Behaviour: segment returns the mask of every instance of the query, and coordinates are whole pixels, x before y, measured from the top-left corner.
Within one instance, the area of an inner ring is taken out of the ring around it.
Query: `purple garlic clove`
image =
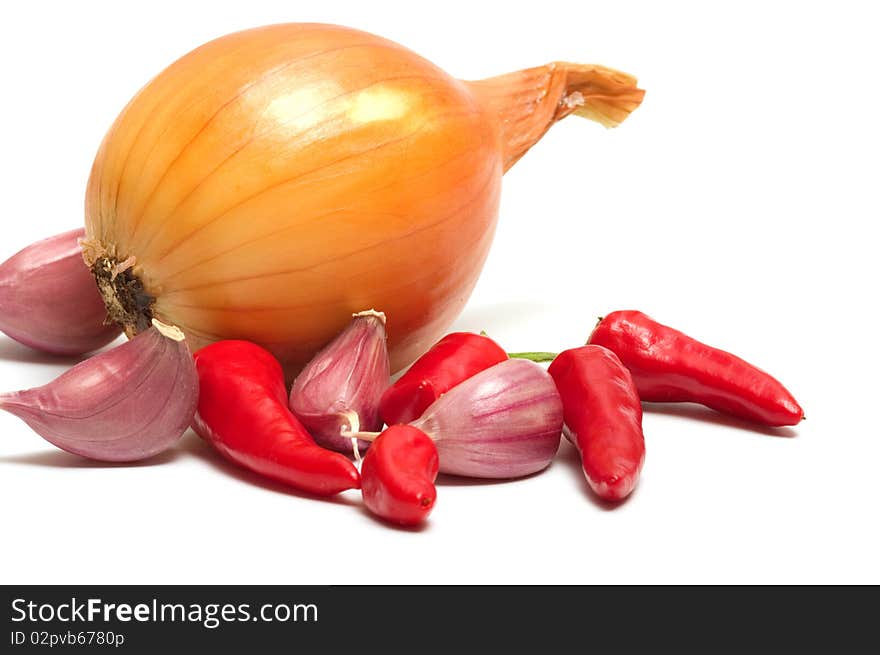
[[[342,452],[354,452],[357,457],[370,443],[344,436],[348,432],[380,430],[383,424],[378,409],[380,397],[390,382],[390,365],[387,351],[384,314],[373,310],[355,313],[349,326],[313,358],[294,381],[290,396],[290,409],[301,421],[320,445]]]
[[[457,385],[430,405],[419,419],[410,424],[434,438],[440,458],[440,472],[478,478],[509,478],[527,475],[541,470],[548,466],[559,446],[563,423],[562,402],[552,379],[545,369],[533,362],[521,359],[510,359],[490,367]]]
[[[294,381],[289,398],[290,409],[305,426],[318,444],[328,448],[358,456],[370,443],[344,436],[348,432],[379,431],[384,423],[379,414],[380,397],[390,382],[390,365],[386,341],[385,314],[371,310],[355,314],[349,325],[329,344],[316,354]]]
[[[79,240],[84,237],[84,229],[78,229],[39,241],[25,248],[0,265],[0,331],[27,346],[54,354],[76,355],[92,351],[105,345],[118,336],[122,330],[118,327],[104,324],[107,313],[93,277],[83,260]]]
[[[178,328],[165,325],[154,319],[152,327],[125,343],[82,362],[44,386],[22,391],[0,394],[0,408],[19,417],[48,441],[66,451],[100,461],[133,461],[148,458],[172,446],[189,426],[197,409],[198,391],[198,375],[183,334]]]

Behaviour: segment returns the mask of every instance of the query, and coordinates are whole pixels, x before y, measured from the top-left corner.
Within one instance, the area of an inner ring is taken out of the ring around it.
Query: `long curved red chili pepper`
[[[380,414],[387,426],[408,423],[418,418],[435,400],[458,384],[478,373],[508,358],[507,352],[491,339],[483,335],[465,332],[449,333],[412,364],[408,371],[384,392],[380,402]]]
[[[362,492],[365,504],[370,511],[383,519],[403,525],[415,525],[425,520],[435,504],[436,494],[434,483],[439,471],[439,458],[437,449],[432,439],[415,427],[404,425],[394,425],[382,432],[373,442],[362,463]]]
[[[642,400],[661,402],[696,402],[725,413],[768,426],[785,426],[798,424],[804,417],[803,410],[789,391],[777,380],[767,373],[730,353],[704,344],[681,332],[656,322],[642,312],[626,310],[612,312],[599,321],[587,343],[601,345],[613,351],[630,370]]]
[[[261,347],[247,341],[225,340],[206,346],[195,353],[194,357],[200,381],[198,410],[193,428],[221,453],[232,461],[265,476],[316,495],[332,495],[347,489],[360,488],[360,476],[352,462],[342,455],[319,447],[287,406],[287,396],[282,368],[273,355]]]
[[[640,400],[630,374],[614,353],[600,346],[588,345],[564,351],[557,356],[548,369],[555,382],[562,400],[566,435],[576,446],[580,454],[585,475],[590,485],[597,495],[608,500],[621,500],[631,493],[637,483],[644,460],[645,448],[641,424],[642,412]]]

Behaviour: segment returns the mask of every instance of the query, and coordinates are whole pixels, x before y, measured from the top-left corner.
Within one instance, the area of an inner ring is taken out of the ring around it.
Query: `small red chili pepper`
[[[597,495],[608,500],[620,500],[629,495],[637,484],[645,453],[640,400],[630,374],[614,353],[600,346],[588,345],[564,351],[557,356],[548,369],[555,382],[562,400],[567,437],[574,442],[580,454],[585,475],[590,485]]]
[[[410,366],[407,372],[385,391],[380,402],[380,413],[386,425],[409,423],[421,416],[425,409],[450,389],[479,372],[509,358],[507,353],[491,339],[483,335],[465,332],[447,334]]]
[[[261,347],[247,341],[225,340],[206,346],[195,353],[194,357],[200,381],[198,410],[193,428],[228,459],[260,474],[316,495],[331,495],[360,486],[360,476],[355,466],[345,456],[319,447],[287,406],[287,396],[282,368],[273,355]]]
[[[373,442],[362,463],[362,493],[366,507],[373,513],[386,520],[403,525],[415,525],[425,520],[435,504],[436,490],[433,484],[439,472],[439,457],[434,441],[419,429],[405,425],[394,425],[382,432]]]
[[[615,311],[600,320],[589,339],[589,343],[604,346],[615,352],[631,372],[642,401],[671,402],[695,402],[741,418],[769,426],[795,425],[804,418],[803,411],[790,392],[777,380],[762,370],[727,352],[704,344],[678,331],[659,323],[639,311]]]

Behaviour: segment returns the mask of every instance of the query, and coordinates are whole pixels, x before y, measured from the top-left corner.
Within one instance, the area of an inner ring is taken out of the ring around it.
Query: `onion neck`
[[[107,322],[121,325],[126,334],[130,338],[151,327],[154,316],[152,310],[155,299],[146,292],[142,281],[135,271],[136,260],[133,256],[120,260],[112,250],[95,240],[82,240],[83,259],[91,270],[108,313]]]
[[[597,122],[607,127],[615,127],[640,105],[644,93],[633,76],[603,66],[556,62],[547,65],[482,80],[467,82],[473,93],[489,111],[497,116],[501,131],[505,172],[536,143],[554,123],[573,113]]]

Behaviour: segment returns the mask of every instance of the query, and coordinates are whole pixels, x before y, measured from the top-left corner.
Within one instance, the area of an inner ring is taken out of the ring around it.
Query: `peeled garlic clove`
[[[0,265],[0,330],[12,338],[30,347],[52,353],[74,355],[92,351],[112,341],[122,331],[118,326],[104,325],[107,313],[93,277],[83,260],[79,240],[84,237],[84,229],[78,229],[39,241],[25,248]]]
[[[193,360],[180,330],[153,319],[153,326],[125,343],[82,362],[45,386],[22,391],[0,394],[0,408],[19,417],[49,442],[68,452],[103,461],[133,461],[147,458],[168,448],[182,435],[191,423],[196,410],[198,397],[198,378]]]
[[[531,474],[547,467],[558,449],[563,425],[563,409],[560,397],[551,377],[542,367],[528,360],[510,359],[488,368],[456,386],[438,399],[411,425],[425,432],[435,440],[440,458],[440,472],[479,478],[511,478]]]
[[[342,452],[351,453],[354,447],[353,440],[343,434],[350,432],[381,430],[383,423],[378,410],[381,396],[390,383],[390,366],[386,341],[385,314],[372,310],[354,314],[350,325],[312,359],[294,381],[289,398],[290,409],[305,426],[318,444]],[[357,440],[356,456],[368,447],[369,442]]]

